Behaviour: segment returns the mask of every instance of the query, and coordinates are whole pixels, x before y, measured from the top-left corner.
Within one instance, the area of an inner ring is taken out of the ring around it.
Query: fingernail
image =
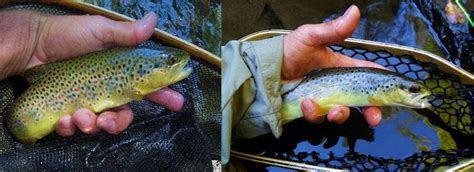
[[[342,112],[340,112],[336,114],[334,118],[334,121],[339,121],[342,117],[343,116]]]
[[[148,12],[143,18],[143,20],[147,20],[151,17],[152,13],[153,12]]]
[[[67,115],[67,116],[62,117],[59,122],[59,127],[63,129],[70,129],[71,127],[71,121],[70,123],[71,119],[70,120],[71,116]]]
[[[346,12],[342,15],[345,16],[351,12],[349,11],[353,11],[352,10],[355,6],[356,5],[352,5],[345,11]]]
[[[173,102],[176,106],[176,112],[181,112],[183,110],[184,104],[184,97],[180,94],[175,94],[173,97],[174,102]]]
[[[105,130],[108,131],[113,131],[116,127],[116,123],[114,118],[108,117],[103,117],[105,118],[101,118],[99,123],[100,123],[100,127]]]
[[[339,112],[337,113],[330,118],[327,119],[331,122],[335,122],[339,121],[342,116],[342,114],[343,113]]]
[[[338,17],[336,21],[336,27],[340,27],[340,26],[345,24],[347,19],[346,19],[350,12],[354,9],[355,5],[351,5],[345,12],[342,16]]]
[[[147,27],[150,19],[151,19],[152,15],[152,12],[150,12],[146,14],[139,22],[140,22],[140,26],[143,27]]]
[[[150,20],[152,15],[152,12],[149,12],[149,13],[144,16],[146,17],[144,17],[139,21],[142,22],[142,25],[149,22],[147,21]]]
[[[91,125],[92,120],[91,119],[90,115],[86,113],[80,113],[82,114],[77,114],[77,120],[79,127],[83,128],[90,127]]]
[[[372,115],[372,118],[375,122],[375,120],[379,120],[381,116],[382,115]]]
[[[314,105],[309,101],[303,101],[303,110],[306,112],[314,113]]]

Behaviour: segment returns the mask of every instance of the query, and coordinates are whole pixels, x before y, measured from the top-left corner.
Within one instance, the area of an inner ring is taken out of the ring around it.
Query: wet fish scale
[[[308,98],[312,99],[318,103],[324,115],[332,108],[339,106],[401,106],[417,108],[424,108],[430,106],[426,97],[432,93],[423,85],[414,80],[394,72],[380,69],[370,68],[327,68],[306,76],[302,82],[295,88],[283,96],[283,104],[281,109],[283,121],[287,122],[303,116],[300,108],[300,104],[304,98]]]
[[[80,108],[86,108],[98,112],[125,104],[132,100],[141,100],[143,96],[187,77],[192,70],[188,69],[183,70],[190,56],[184,51],[168,48],[162,50],[138,49],[115,49],[89,54],[82,57],[47,65],[43,75],[17,99],[11,114],[7,120],[7,124],[10,130],[21,142],[33,143],[53,131],[56,123],[60,117],[69,114]]]
[[[350,93],[357,93],[374,94],[375,89],[386,90],[390,89],[387,87],[393,87],[395,82],[397,82],[396,78],[386,77],[380,77],[380,73],[376,73],[376,72],[370,69],[362,68],[339,68],[332,70],[324,70],[303,80],[299,87],[291,92],[286,96],[286,100],[289,101],[295,100],[310,94],[314,95],[318,95],[323,98],[325,94],[330,94],[336,91],[342,91]],[[385,87],[381,87],[384,85]]]

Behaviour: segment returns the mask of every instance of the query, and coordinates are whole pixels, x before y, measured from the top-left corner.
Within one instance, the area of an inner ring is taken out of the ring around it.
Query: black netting
[[[5,128],[3,108],[6,103],[11,103],[12,98],[12,84],[9,82],[17,79],[11,79],[0,82],[0,108],[2,122],[0,126],[0,169],[73,169],[92,168],[112,170],[117,169],[139,169],[146,170],[169,169],[181,170],[190,169],[201,169],[207,171],[212,169],[212,160],[220,159],[220,70],[206,62],[193,58],[188,65],[193,68],[193,72],[188,78],[169,87],[185,95],[185,106],[182,113],[175,113],[149,101],[140,101],[132,102],[131,106],[134,113],[134,121],[126,131],[117,135],[102,133],[91,135],[86,135],[79,133],[70,138],[62,138],[55,134],[49,135],[34,145],[21,144],[15,141]],[[58,6],[42,5],[15,5],[6,8],[11,9],[30,9],[52,14],[83,14],[82,12]],[[157,48],[163,45],[155,40],[149,40],[140,47]],[[13,88],[17,88],[18,85],[13,84]]]
[[[424,114],[431,118],[438,118],[447,126],[451,129],[466,135],[473,135],[473,124],[471,119],[474,115],[473,109],[474,107],[474,86],[463,85],[458,77],[452,74],[447,74],[441,71],[431,63],[427,62],[425,63],[414,60],[413,57],[407,55],[395,56],[386,51],[377,51],[373,52],[360,48],[345,48],[341,46],[333,46],[330,48],[334,51],[359,59],[372,61],[382,65],[392,70],[417,80],[422,81],[432,91],[433,95],[430,101],[434,108],[430,111],[424,110],[422,114]],[[430,114],[434,112],[434,116]]]
[[[7,80],[7,81],[0,82],[0,114],[2,114],[6,113],[7,109],[7,107],[10,107],[12,102],[12,97],[13,99],[14,94],[11,83]]]
[[[422,81],[432,90],[433,95],[430,99],[434,109],[416,110],[421,114],[427,117],[432,124],[445,130],[452,136],[456,143],[458,150],[446,150],[440,149],[436,150],[416,152],[406,158],[380,157],[361,153],[356,151],[356,140],[363,140],[371,142],[375,139],[385,139],[383,138],[374,138],[375,129],[369,127],[359,110],[351,108],[351,115],[348,121],[343,125],[336,125],[325,122],[317,125],[311,124],[303,119],[299,119],[286,124],[283,129],[283,135],[277,140],[270,134],[250,139],[241,139],[231,147],[235,150],[261,156],[332,168],[366,171],[381,170],[389,171],[400,170],[431,170],[443,166],[452,166],[457,164],[462,160],[474,157],[474,148],[472,143],[474,139],[472,118],[474,114],[472,110],[474,105],[474,87],[462,84],[457,76],[442,72],[432,63],[416,61],[411,55],[396,56],[386,51],[369,51],[363,48],[353,47],[345,47],[338,45],[329,47],[334,51],[354,58],[372,61],[380,64],[390,69],[414,79]],[[321,144],[323,148],[329,150],[319,154],[319,150],[301,149],[296,150],[299,144],[306,141],[313,146]],[[269,166],[249,161],[243,161],[243,165],[250,169],[263,170]],[[331,148],[338,143],[341,138],[346,140],[345,144],[349,149],[344,153],[337,149],[335,154]],[[395,151],[404,147],[388,148],[387,146],[386,151]]]
[[[370,156],[354,152],[349,152],[341,156],[337,156],[330,152],[327,158],[321,157],[321,155],[315,151],[309,152],[301,152],[297,154],[287,153],[279,153],[273,156],[268,157],[291,161],[301,162],[307,164],[338,169],[344,169],[354,171],[432,171],[441,166],[453,166],[458,164],[460,160],[471,158],[473,158],[474,151],[470,150],[437,150],[432,152],[424,151],[412,155],[404,159],[396,159]],[[263,170],[263,165],[247,161],[242,163],[250,169]]]

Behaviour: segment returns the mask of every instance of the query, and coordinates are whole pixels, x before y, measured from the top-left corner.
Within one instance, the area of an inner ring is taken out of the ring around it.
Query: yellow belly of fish
[[[35,143],[37,140],[42,138],[55,130],[55,127],[60,118],[66,115],[71,115],[78,109],[76,104],[66,104],[59,109],[62,109],[58,112],[53,112],[49,110],[43,112],[44,117],[42,119],[37,121],[33,119],[29,118],[24,119],[28,124],[22,132],[16,132],[15,134],[18,139],[19,140],[24,143]],[[143,96],[138,95],[134,94],[133,98],[124,96],[117,95],[113,95],[107,99],[103,99],[99,100],[96,104],[90,107],[86,104],[88,100],[84,98],[75,100],[81,102],[85,102],[85,104],[80,103],[80,107],[88,109],[96,113],[102,112],[102,111],[123,105],[133,100],[140,100]]]
[[[339,92],[340,93],[335,93],[330,96],[324,97],[314,98],[310,98],[315,102],[317,102],[320,108],[321,112],[320,116],[326,115],[330,109],[340,106],[347,106],[351,107],[362,106],[377,106],[382,104],[383,102],[373,97],[362,94],[350,94]],[[283,124],[287,123],[295,119],[303,117],[303,113],[301,109],[301,103],[304,99],[301,99],[297,101],[283,103],[280,111],[281,113],[281,117]]]

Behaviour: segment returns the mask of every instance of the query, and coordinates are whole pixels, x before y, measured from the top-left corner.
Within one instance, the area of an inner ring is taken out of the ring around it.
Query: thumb
[[[143,19],[133,22],[124,22],[114,21],[101,16],[47,16],[46,27],[40,35],[38,48],[32,59],[27,67],[28,68],[41,64],[48,63],[69,58],[115,46],[133,46],[145,41],[151,36],[156,25],[156,15],[153,13],[148,13]]]
[[[343,16],[329,22],[324,23],[320,24],[312,24],[304,25],[295,30],[295,33],[299,33],[303,34],[298,38],[304,38],[304,40],[300,40],[305,44],[309,46],[326,46],[337,43],[342,41],[351,35],[355,30],[359,21],[360,17],[360,12],[357,6],[351,5],[346,11]]]

